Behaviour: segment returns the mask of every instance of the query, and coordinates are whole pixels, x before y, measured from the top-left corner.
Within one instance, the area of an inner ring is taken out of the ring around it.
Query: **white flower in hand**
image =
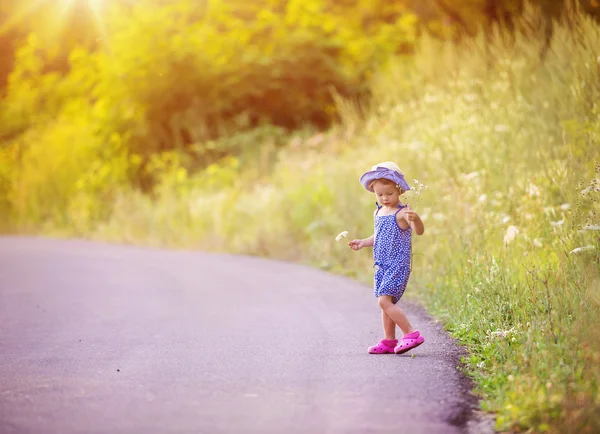
[[[348,235],[348,231],[343,231],[337,235],[335,239],[336,241],[340,241],[341,239],[346,237]]]

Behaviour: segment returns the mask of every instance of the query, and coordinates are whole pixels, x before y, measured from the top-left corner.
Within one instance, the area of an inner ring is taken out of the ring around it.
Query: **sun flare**
[[[106,6],[106,0],[59,0],[56,4],[60,7],[55,25],[60,26],[66,25],[69,16],[82,17],[86,15],[93,20],[94,26],[100,37],[104,35],[104,25],[102,17],[103,15],[104,6]]]
[[[97,16],[101,8],[101,7],[105,0],[60,0],[59,4],[61,5],[63,12],[67,12],[71,10],[76,7],[82,7],[91,11]]]

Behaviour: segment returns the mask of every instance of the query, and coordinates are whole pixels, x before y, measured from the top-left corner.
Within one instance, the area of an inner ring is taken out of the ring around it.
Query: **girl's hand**
[[[352,250],[357,251],[364,247],[363,242],[363,240],[355,240],[357,239],[350,241],[349,240],[348,245]]]
[[[418,214],[414,211],[410,209],[410,205],[407,205],[407,207],[405,211],[404,212],[404,217],[405,219],[409,224],[413,222],[418,219]]]

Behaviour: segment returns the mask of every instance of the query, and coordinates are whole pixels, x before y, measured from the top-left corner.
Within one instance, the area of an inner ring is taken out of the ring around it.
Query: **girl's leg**
[[[415,330],[410,323],[407,317],[401,309],[396,305],[392,303],[392,296],[379,296],[378,301],[379,305],[383,311],[382,316],[385,312],[394,323],[398,325],[404,334],[408,334],[414,332]],[[385,323],[384,325],[384,331],[385,329]]]
[[[382,309],[381,313],[382,315],[382,321],[385,339],[390,340],[395,340],[395,332],[396,324],[392,318]]]

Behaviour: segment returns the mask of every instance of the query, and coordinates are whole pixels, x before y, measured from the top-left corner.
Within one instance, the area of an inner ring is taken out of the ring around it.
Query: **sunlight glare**
[[[92,13],[96,26],[101,38],[105,36],[105,32],[104,25],[102,18],[102,11],[105,1],[106,0],[60,0],[61,6],[60,14],[63,18],[74,8],[78,6],[84,6]]]

